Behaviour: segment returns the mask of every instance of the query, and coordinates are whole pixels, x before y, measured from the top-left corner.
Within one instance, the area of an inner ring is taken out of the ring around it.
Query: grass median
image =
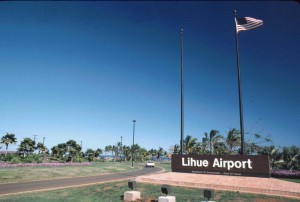
[[[52,167],[28,167],[6,168],[0,168],[0,183],[8,183],[19,182],[40,180],[53,179],[63,178],[78,177],[98,175],[106,174],[110,173],[125,172],[130,171],[137,170],[141,168],[142,164],[134,164],[134,168],[131,167],[131,163],[127,162],[95,162],[89,166],[74,166]]]
[[[124,192],[129,190],[127,186],[127,181],[117,181],[119,182],[114,182],[82,187],[76,188],[70,188],[51,191],[37,192],[6,196],[0,196],[0,201],[7,202],[54,202],[63,201],[65,202],[74,201],[95,202],[93,201],[110,202],[123,201],[123,196]],[[295,202],[300,200],[272,196],[251,194],[235,192],[217,191],[216,189],[214,193],[213,201],[248,201],[246,202],[263,201],[282,202],[284,201]],[[172,186],[170,195],[176,196],[176,202],[189,202],[204,201],[203,193],[203,189],[192,188],[176,187]],[[163,196],[160,190],[160,185],[144,184],[137,184],[137,190],[141,192],[142,201],[147,202],[156,202],[159,196]]]

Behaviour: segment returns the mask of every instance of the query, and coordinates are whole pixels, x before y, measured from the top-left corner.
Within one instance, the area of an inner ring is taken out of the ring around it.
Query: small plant
[[[271,171],[271,175],[272,177],[281,178],[287,178],[300,179],[300,171],[294,170],[285,170],[275,169]]]
[[[89,166],[92,164],[88,162],[78,163],[45,163],[19,163],[21,162],[18,158],[14,158],[15,163],[0,163],[0,168],[4,168],[21,167],[52,167],[69,166]]]

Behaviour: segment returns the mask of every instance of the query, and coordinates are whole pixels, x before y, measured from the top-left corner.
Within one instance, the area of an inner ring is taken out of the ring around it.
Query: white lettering
[[[229,170],[234,167],[234,164],[236,164],[232,161],[228,161],[228,164],[227,169]]]
[[[215,166],[220,167],[219,162],[217,158],[215,158],[213,163],[213,167],[217,167]]]
[[[191,158],[187,158],[187,161],[183,156],[182,159],[182,166],[188,167],[186,166],[197,167],[208,167],[209,163],[208,160],[198,160]]]
[[[243,169],[247,168],[252,169],[252,163],[250,159],[249,159],[246,161],[240,161],[224,160],[221,158],[219,159],[215,158],[213,164],[214,165],[212,167],[227,168],[225,169],[229,170],[233,168],[240,168],[242,167]],[[208,166],[208,161],[207,164]]]
[[[182,158],[182,166],[187,166],[189,165],[185,164],[185,160],[186,159]]]
[[[224,160],[221,158],[215,158],[213,162],[212,168],[213,167],[224,168],[228,170],[228,171],[232,169],[233,168],[237,168],[237,169],[241,168],[244,169],[249,168],[247,169],[252,169],[252,162],[249,158],[247,161],[240,161]],[[199,160],[188,157],[189,158],[182,157],[182,166],[187,167],[208,167],[209,165],[209,161],[207,160]]]
[[[247,164],[248,162],[248,168],[251,169],[252,169],[251,163],[252,163],[250,159],[249,158]]]
[[[235,164],[235,168],[241,168],[242,164],[240,161],[236,161]],[[240,165],[237,165],[238,164]]]
[[[209,163],[208,160],[204,160],[203,163],[203,167],[208,167]]]

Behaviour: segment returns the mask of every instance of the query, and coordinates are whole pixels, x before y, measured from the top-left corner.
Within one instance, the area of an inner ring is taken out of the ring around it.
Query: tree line
[[[89,148],[83,153],[82,148],[75,140],[70,140],[64,143],[60,143],[55,146],[51,147],[51,154],[49,149],[44,145],[44,142],[36,142],[30,138],[24,138],[20,143],[20,145],[18,145],[17,152],[13,154],[8,154],[8,145],[17,143],[17,139],[14,134],[7,134],[2,137],[0,144],[5,144],[5,153],[0,160],[13,163],[18,163],[23,162],[27,163],[36,162],[50,161],[71,162],[78,162],[99,160],[100,155],[103,154],[103,150],[99,148],[95,150]],[[130,146],[122,145],[119,141],[115,145],[111,145],[105,146],[104,150],[105,154],[110,153],[114,160],[132,161],[131,160],[143,162],[150,159],[155,158],[159,158],[164,155],[168,154],[160,146],[158,150],[154,149],[147,150],[143,148],[137,144]]]
[[[93,161],[99,158],[100,154],[110,155],[115,160],[131,161],[132,160],[142,162],[155,158],[160,159],[161,156],[170,156],[173,154],[181,154],[180,147],[178,144],[170,147],[169,152],[165,151],[162,147],[148,150],[137,144],[131,146],[123,145],[120,141],[113,145],[107,145],[103,150],[99,148],[95,150],[89,148],[83,153],[81,146],[74,140],[70,140],[65,143],[61,143],[51,148],[51,154],[50,152],[43,142],[36,142],[30,138],[24,138],[20,143],[17,149],[17,154],[8,156],[7,153],[9,144],[17,144],[17,139],[14,134],[7,134],[2,137],[0,144],[5,145],[5,155],[0,160],[8,161],[13,163],[26,162],[49,160],[65,162],[74,162]],[[197,154],[220,155],[239,155],[241,151],[240,147],[241,143],[240,132],[234,128],[229,130],[227,134],[223,135],[217,130],[212,130],[208,133],[204,133],[203,137],[200,141],[190,135],[187,135],[184,140],[183,147],[183,154]],[[244,145],[245,146],[244,150],[246,155],[268,155],[269,157],[271,169],[291,169],[300,170],[300,149],[298,146],[284,147],[277,147],[272,144],[272,140],[259,134],[249,134],[247,140]],[[38,153],[34,153],[36,150]]]

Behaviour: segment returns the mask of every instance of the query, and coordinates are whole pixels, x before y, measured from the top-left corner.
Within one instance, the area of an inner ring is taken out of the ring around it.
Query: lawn
[[[284,178],[275,178],[278,179],[288,181],[298,183],[300,183],[300,179],[296,179]]]
[[[0,169],[0,183],[15,182],[28,181],[46,179],[54,179],[66,177],[71,177],[95,175],[119,172],[131,171],[134,169],[138,169],[145,164],[135,164],[134,168],[131,168],[131,163],[107,162],[97,162],[90,166],[58,167],[32,167],[28,168],[24,167],[20,168],[12,168]],[[28,202],[61,201],[85,201],[83,202],[94,201],[109,202],[122,201],[124,191],[129,190],[127,186],[127,181],[119,181],[117,182],[105,183],[97,185],[87,186],[76,188],[71,188],[49,191],[19,194],[8,196],[0,196],[0,201]],[[280,197],[232,192],[219,191],[215,190],[213,200],[216,201],[273,201],[277,202],[284,201],[299,201],[299,200]],[[176,202],[183,202],[204,201],[202,189],[177,187],[171,187],[171,195],[176,196]],[[138,184],[137,190],[141,191],[142,201],[149,202],[157,201],[159,196],[162,196],[159,185],[143,184]],[[156,162],[156,166],[163,167],[167,173],[171,171],[171,164],[168,162]],[[299,183],[300,180],[282,179]]]
[[[110,173],[123,172],[135,170],[141,168],[141,164],[134,164],[134,168],[131,168],[131,163],[127,162],[95,162],[89,166],[75,166],[53,167],[28,167],[6,168],[0,168],[0,183],[18,182],[39,180],[50,179],[54,179],[72,177],[76,177],[97,175],[106,174]]]
[[[7,202],[38,202],[73,201],[82,201],[87,202],[92,201],[111,202],[122,201],[124,192],[129,190],[127,186],[127,181],[121,181],[117,182],[106,183],[97,185],[76,188],[71,188],[52,191],[42,192],[38,192],[0,197],[0,201]],[[280,202],[286,201],[295,202],[300,200],[292,199],[288,199],[283,197],[279,197],[263,195],[248,194],[236,192],[231,192],[219,191],[215,190],[212,200],[217,201],[265,201]],[[171,195],[176,196],[176,202],[189,202],[204,201],[203,193],[202,189],[191,188],[175,187],[171,187]],[[142,201],[149,202],[157,201],[159,196],[163,196],[160,191],[160,185],[141,184],[137,184],[137,190],[141,192]]]

